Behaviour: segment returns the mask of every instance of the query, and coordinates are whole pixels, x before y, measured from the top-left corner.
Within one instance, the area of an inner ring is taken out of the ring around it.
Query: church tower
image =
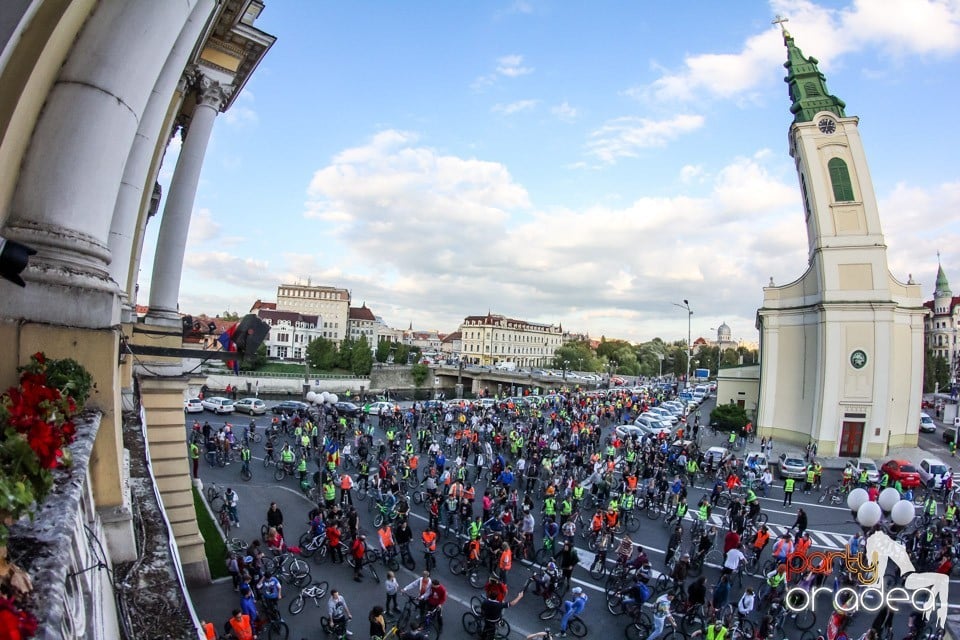
[[[934,295],[934,315],[943,315],[950,314],[951,310],[953,295],[946,276],[938,260],[938,270]]]
[[[878,207],[856,117],[847,116],[845,103],[829,92],[815,57],[805,57],[785,28],[782,34],[787,51],[786,76],[793,118],[788,135],[789,151],[797,170],[808,240],[808,268],[802,277],[791,284],[765,287],[763,307],[758,310],[757,322],[761,335],[760,399],[757,420],[761,433],[802,446],[813,439],[822,455],[881,457],[890,446],[914,446],[917,438],[922,384],[924,309],[919,285],[901,283],[890,275]]]

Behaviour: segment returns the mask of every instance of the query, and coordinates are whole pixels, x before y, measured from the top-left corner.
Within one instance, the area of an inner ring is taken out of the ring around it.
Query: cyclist
[[[252,628],[250,616],[242,613],[241,609],[234,609],[231,616],[228,620],[225,626],[229,628],[231,633],[236,640],[255,640],[255,636]]]
[[[334,630],[342,635],[351,635],[346,632],[347,622],[353,618],[345,600],[337,589],[332,589],[330,593],[330,598],[328,602],[328,614],[331,626]]]
[[[588,597],[583,591],[581,587],[574,587],[570,593],[574,596],[574,600],[568,600],[564,602],[564,613],[560,623],[561,637],[566,637],[567,633],[567,629],[570,619],[581,614],[585,609]]]
[[[654,640],[662,635],[666,623],[668,622],[673,626],[677,625],[670,611],[671,605],[675,594],[671,591],[660,596],[656,601],[654,605],[653,629],[647,637],[647,640]]]
[[[426,566],[428,570],[435,566],[435,556],[437,541],[437,535],[435,531],[429,528],[426,528],[421,535],[421,540],[424,547],[424,557]]]
[[[288,442],[281,451],[280,454],[280,459],[284,469],[287,473],[292,475],[294,468],[294,463],[295,455]]]
[[[723,624],[723,620],[719,619],[715,620],[713,625],[708,626],[704,629],[695,632],[689,637],[703,637],[707,640],[728,640],[730,632],[728,628]]]
[[[391,558],[396,555],[397,549],[393,531],[391,525],[386,520],[378,531],[378,536],[382,552],[385,558]]]
[[[765,597],[762,606],[780,598],[786,586],[786,572],[787,568],[786,564],[779,564],[777,568],[766,574],[765,579],[766,586],[769,587],[769,592]]]
[[[480,606],[480,615],[483,625],[480,636],[481,640],[493,640],[496,635],[497,628],[502,618],[503,610],[507,608],[515,606],[524,596],[525,590],[521,589],[515,598],[508,602],[495,599],[488,594],[486,598]]]
[[[278,610],[278,602],[282,597],[282,586],[278,578],[268,571],[264,574],[264,578],[260,586],[261,595],[265,608],[270,612],[276,613]],[[269,612],[267,618],[272,616]]]

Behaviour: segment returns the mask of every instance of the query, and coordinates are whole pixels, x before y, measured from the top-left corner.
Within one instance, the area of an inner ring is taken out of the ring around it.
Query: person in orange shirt
[[[201,626],[203,630],[204,634],[206,640],[216,640],[217,636],[214,624],[208,621],[201,621]]]
[[[396,552],[396,548],[393,531],[391,525],[386,521],[378,531],[378,535],[381,548],[384,554],[387,558],[392,557]]]
[[[244,614],[238,609],[234,609],[232,617],[228,621],[230,627],[233,634],[237,640],[254,640],[254,635],[249,616]]]
[[[354,484],[351,476],[347,473],[342,473],[341,478],[340,487],[341,491],[340,496],[340,504],[346,504],[353,505],[351,491]]]
[[[502,547],[498,563],[499,575],[501,582],[505,585],[509,584],[507,578],[510,570],[512,569],[512,552],[508,544],[504,543]]]

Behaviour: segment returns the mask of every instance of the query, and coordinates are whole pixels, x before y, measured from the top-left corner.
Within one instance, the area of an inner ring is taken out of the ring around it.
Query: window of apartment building
[[[288,348],[283,346],[279,347],[277,347],[277,357],[284,359],[288,357]]]

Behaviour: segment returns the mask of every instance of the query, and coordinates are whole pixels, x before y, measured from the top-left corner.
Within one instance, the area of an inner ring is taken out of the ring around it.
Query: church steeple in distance
[[[796,46],[793,38],[783,25],[788,19],[777,16],[773,23],[780,25],[785,45],[788,51],[787,61],[783,64],[789,73],[784,79],[789,88],[789,96],[792,102],[790,111],[794,116],[794,123],[810,122],[818,112],[829,111],[840,117],[845,117],[844,109],[846,105],[841,99],[828,93],[824,76],[817,67],[818,61],[815,57],[805,57],[800,49]]]
[[[941,307],[940,301],[943,300],[949,302],[952,298],[952,293],[945,273],[940,262],[938,251],[938,269],[934,295],[936,307]]]

